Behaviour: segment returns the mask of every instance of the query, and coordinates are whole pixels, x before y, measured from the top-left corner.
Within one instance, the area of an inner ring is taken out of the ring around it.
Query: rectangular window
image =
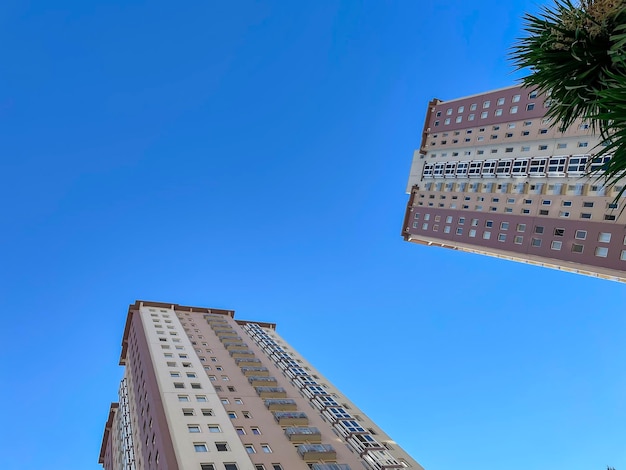
[[[611,221],[617,220],[616,219],[616,215],[610,214],[605,214],[604,216],[604,220]]]
[[[178,395],[178,401],[181,402],[189,402],[189,396],[187,395]]]
[[[601,242],[605,243],[609,243],[611,239],[611,233],[604,232],[600,232],[598,236],[598,241]]]
[[[572,244],[572,246],[571,251],[575,253],[583,253],[584,247],[582,244]]]
[[[498,235],[498,241],[503,242],[507,241],[506,240],[506,234],[502,234],[502,233]]]
[[[204,443],[193,443],[195,452],[208,452],[208,449],[206,444]]]
[[[587,231],[585,230],[577,230],[575,233],[575,238],[581,240],[585,240],[587,236]]]
[[[225,442],[217,442],[215,443],[217,451],[221,452],[228,451],[229,449],[228,444]]]
[[[207,397],[204,395],[196,395],[196,401],[199,402],[207,402]]]
[[[213,410],[211,409],[202,409],[201,411],[203,416],[214,416]]]
[[[515,236],[514,241],[515,244],[519,244],[518,245],[523,243],[523,236]]]
[[[261,448],[264,453],[272,453],[272,451],[271,447],[267,444],[261,444]]]
[[[194,414],[195,414],[193,409],[185,408],[183,408],[182,411],[184,416],[194,416]]]
[[[201,470],[215,470],[215,468],[213,464],[209,464],[203,463],[199,465],[201,465]]]
[[[608,248],[606,247],[596,247],[595,252],[595,256],[600,257],[607,257],[608,255]]]
[[[491,238],[491,232],[489,231],[484,231],[483,234],[483,239],[486,239],[487,240]]]
[[[536,247],[540,247],[541,245],[541,239],[536,238],[532,238],[531,241],[531,246]]]
[[[509,222],[502,222],[500,225],[500,229],[503,230],[508,230],[509,226]]]
[[[253,454],[257,452],[256,451],[253,445],[249,444],[243,446],[245,447],[247,453],[249,454]]]
[[[475,229],[471,229],[468,234],[470,235],[468,236],[474,238],[476,235],[476,231]]]
[[[562,242],[560,241],[552,241],[551,244],[551,249],[554,250],[561,250],[562,244]]]
[[[222,432],[220,426],[216,424],[209,424],[208,427],[209,432],[212,433],[220,433]]]
[[[199,425],[187,425],[188,431],[190,433],[199,433],[201,432],[200,427]]]
[[[590,219],[592,218],[592,214],[590,213],[581,213],[580,216],[580,218],[585,219]]]

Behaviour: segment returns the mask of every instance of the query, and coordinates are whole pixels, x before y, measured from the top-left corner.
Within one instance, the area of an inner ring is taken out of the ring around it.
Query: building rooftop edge
[[[102,440],[98,463],[103,464],[104,462],[104,458],[106,450],[106,446],[113,423],[114,416],[120,404],[114,401],[110,406],[109,415],[107,421],[105,425],[105,429]]]
[[[491,90],[487,90],[482,92],[472,94],[448,100],[444,100],[436,98],[434,98],[440,102],[438,104],[450,103],[470,98],[481,96],[489,93],[493,93],[511,89],[516,88],[529,88],[522,84],[516,84]]]

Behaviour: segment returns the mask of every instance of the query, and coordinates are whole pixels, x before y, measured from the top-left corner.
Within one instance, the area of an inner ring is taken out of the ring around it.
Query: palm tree
[[[597,157],[612,155],[612,159],[595,175],[609,185],[614,185],[626,175],[626,0],[581,0],[576,4],[571,0],[556,0],[552,7],[543,7],[537,16],[529,14],[524,15],[526,36],[518,40],[511,53],[511,57],[517,69],[530,69],[530,74],[522,80],[525,85],[550,95],[551,105],[546,116],[561,129],[568,128],[578,117],[589,121],[595,131],[599,133],[605,142],[598,150]],[[625,184],[619,194],[618,199],[626,189]]]

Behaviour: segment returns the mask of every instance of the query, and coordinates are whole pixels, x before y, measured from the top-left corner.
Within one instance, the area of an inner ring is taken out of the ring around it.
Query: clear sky
[[[0,6],[0,168],[1,172],[0,299],[3,323],[1,469],[96,469],[103,427],[122,372],[118,361],[127,305],[138,299],[234,309],[238,318],[277,322],[279,332],[429,470],[488,469],[527,470],[604,470],[608,464],[626,470],[625,285],[494,259],[405,243],[400,236],[412,151],[418,146],[428,99],[449,99],[510,85],[518,78],[505,56],[521,30],[521,14],[540,8],[534,0],[267,1],[3,0]]]

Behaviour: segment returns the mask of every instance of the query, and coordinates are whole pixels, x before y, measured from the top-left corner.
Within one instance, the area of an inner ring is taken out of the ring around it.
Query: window
[[[551,249],[554,250],[561,250],[562,244],[562,242],[560,241],[552,241],[551,244]]]
[[[178,395],[178,401],[181,402],[189,402],[189,396],[187,395]]]
[[[592,214],[590,213],[581,213],[580,216],[580,218],[585,219],[590,219],[592,218]]]
[[[625,261],[626,261],[626,250],[622,250],[620,256],[620,260]]]
[[[201,411],[203,416],[214,416],[213,410],[211,409],[202,409]]]
[[[503,242],[507,241],[506,240],[506,234],[499,234],[498,237],[498,241]]]
[[[559,237],[563,237],[565,232],[565,229],[563,228],[555,228],[554,231],[554,235]]]
[[[469,237],[470,237],[474,238],[476,235],[476,231],[475,229],[471,229],[469,232]]]
[[[217,451],[221,452],[228,451],[229,449],[228,444],[225,442],[217,442],[215,443]]]
[[[489,231],[484,231],[483,234],[483,239],[487,240],[491,238],[491,232]]]
[[[487,220],[485,223],[485,227],[489,227],[487,228],[493,227],[493,221],[491,220]]]
[[[261,444],[261,448],[264,453],[272,453],[272,451],[271,447],[267,444]]]
[[[243,427],[237,427],[235,428],[238,435],[246,435],[245,431]]]
[[[273,470],[283,470],[281,465],[279,464],[272,464],[273,468]]]
[[[612,214],[605,214],[604,216],[604,220],[611,221],[612,221],[616,220],[616,216]]]
[[[209,424],[208,427],[209,432],[212,433],[220,433],[222,432],[220,426],[216,424]]]
[[[536,238],[532,238],[531,241],[531,246],[536,247],[540,247],[541,245],[541,239]]]
[[[194,416],[194,410],[189,408],[183,408],[182,411],[183,415],[186,416]]]
[[[257,427],[252,427],[250,428],[253,435],[261,435],[261,432],[259,428]]]
[[[186,374],[187,378],[195,378],[197,377],[196,373],[192,372],[187,372]]]
[[[529,93],[529,99],[534,99],[538,96],[538,92],[537,91],[533,91]]]
[[[264,465],[260,464],[256,464],[255,466],[255,470],[265,470],[265,469]]]
[[[249,419],[253,417],[252,416],[249,411],[242,411],[242,414],[245,419]]]
[[[450,124],[450,118],[446,118],[444,121],[444,125],[446,125]],[[443,141],[442,140],[442,144],[447,142]]]
[[[500,108],[498,109],[496,109],[495,114],[495,116],[501,116],[502,114],[502,109]]]
[[[568,218],[570,216],[570,212],[568,211],[559,211],[559,217],[564,218]]]
[[[518,231],[516,232],[525,232],[526,228],[526,224],[517,224],[516,230]]]
[[[598,236],[598,241],[601,242],[605,243],[609,243],[611,239],[611,233],[604,232],[600,232]]]
[[[242,399],[238,398],[235,398],[234,401],[234,403],[239,405],[243,405],[243,403]]]
[[[208,449],[206,444],[204,443],[194,443],[194,450],[197,452],[208,452]]]
[[[190,433],[199,433],[201,432],[200,427],[199,425],[187,425],[188,431]]]
[[[510,109],[510,114],[516,114],[518,111],[518,106],[511,106]]]
[[[486,109],[490,107],[490,101],[488,100],[483,102],[483,109]]]
[[[451,115],[453,111],[452,108],[448,108],[446,111],[446,115]]]
[[[215,470],[215,468],[213,464],[209,464],[204,463],[200,464],[201,468],[201,470]]]
[[[220,400],[222,404],[229,404],[229,400],[227,398],[223,398]]]
[[[482,111],[480,118],[481,116],[481,119],[487,118],[488,114],[489,113],[485,111],[483,113]]]
[[[175,381],[174,386],[175,388],[180,389],[185,388],[184,383],[176,382]]]
[[[253,454],[257,452],[256,451],[253,445],[249,444],[243,446],[245,447],[247,453],[249,454]]]
[[[582,244],[572,244],[572,246],[571,251],[575,253],[583,253],[584,247]]]
[[[236,412],[231,411],[227,412],[227,414],[230,419],[236,419],[237,417],[237,416]]]
[[[224,469],[227,470],[238,470],[236,463],[224,463]]]
[[[529,103],[528,105],[527,103],[526,109],[527,111],[531,111],[534,110],[535,106],[535,103]]]
[[[607,257],[608,255],[608,248],[606,247],[596,247],[595,252],[595,256],[600,257]]]
[[[523,243],[523,236],[515,236],[514,241],[515,244],[519,244],[518,245]]]
[[[461,228],[457,228],[456,231],[456,235],[462,235],[463,231],[463,229]]]
[[[192,383],[190,384],[192,389],[200,389],[202,388],[200,383]]]
[[[534,233],[539,234],[543,234],[544,232],[544,227],[542,226],[535,226],[535,228]]]
[[[575,238],[581,240],[585,240],[587,236],[587,231],[583,230],[577,230],[575,233]]]
[[[500,229],[503,230],[508,230],[509,226],[509,222],[502,222],[500,225]]]
[[[199,402],[207,402],[207,399],[205,395],[196,395],[196,401]]]

